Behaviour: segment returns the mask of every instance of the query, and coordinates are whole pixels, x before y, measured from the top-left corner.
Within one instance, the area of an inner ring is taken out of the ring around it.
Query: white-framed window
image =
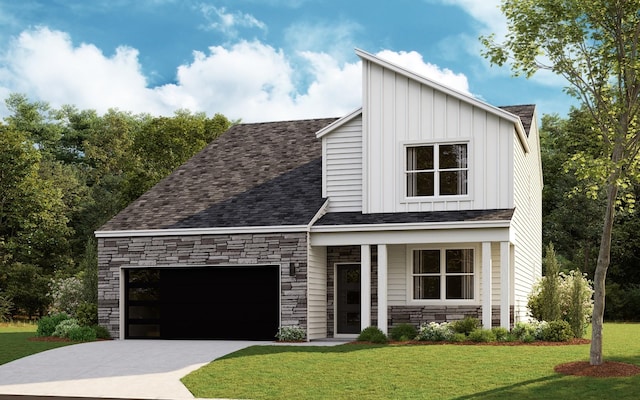
[[[414,197],[460,196],[468,194],[468,179],[469,175],[468,164],[468,143],[443,143],[441,144],[430,144],[410,145],[406,146],[406,162],[405,166],[406,184],[406,197]]]
[[[415,248],[410,250],[410,256],[411,268],[410,272],[411,300],[418,301],[424,300],[439,301],[471,301],[476,299],[476,283],[475,248],[461,248]]]

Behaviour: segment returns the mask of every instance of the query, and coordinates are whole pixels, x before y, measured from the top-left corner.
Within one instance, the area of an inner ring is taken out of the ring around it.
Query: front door
[[[361,269],[359,264],[336,264],[337,281],[336,294],[336,304],[337,334],[359,334],[361,330]]]

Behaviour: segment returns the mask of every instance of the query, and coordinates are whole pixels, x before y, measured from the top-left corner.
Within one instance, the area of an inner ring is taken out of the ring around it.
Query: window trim
[[[400,166],[401,178],[401,196],[402,202],[422,202],[445,201],[471,200],[472,194],[473,171],[472,164],[472,144],[470,138],[460,138],[458,139],[419,141],[408,141],[401,144],[401,154],[399,158],[402,164]],[[454,195],[441,195],[439,192],[439,173],[446,170],[440,170],[437,164],[439,160],[439,145],[454,145],[456,144],[463,144],[467,146],[467,165],[466,169],[450,169],[454,171],[466,170],[467,174],[467,193]],[[428,170],[434,173],[434,195],[430,196],[408,196],[408,174],[410,173],[407,167],[407,162],[408,148],[422,146],[434,146],[434,170]]]
[[[480,247],[477,243],[455,243],[451,244],[441,244],[408,245],[406,248],[406,301],[408,305],[480,305],[481,295],[480,290],[481,270]],[[413,292],[413,280],[414,276],[413,271],[413,254],[414,250],[440,250],[441,260],[444,258],[443,254],[448,250],[464,250],[466,249],[473,250],[473,273],[472,275],[474,279],[473,286],[474,295],[472,299],[446,299],[446,267],[445,263],[441,263],[439,275],[441,279],[440,286],[441,290],[440,299],[415,299]]]

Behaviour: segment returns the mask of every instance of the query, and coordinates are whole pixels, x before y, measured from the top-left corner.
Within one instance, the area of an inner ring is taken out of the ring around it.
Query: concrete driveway
[[[194,399],[193,395],[180,383],[180,378],[219,357],[252,345],[265,344],[273,344],[273,342],[235,341],[214,341],[114,340],[85,343],[68,346],[47,351],[23,358],[0,366],[0,399],[4,395],[57,396],[144,399]]]

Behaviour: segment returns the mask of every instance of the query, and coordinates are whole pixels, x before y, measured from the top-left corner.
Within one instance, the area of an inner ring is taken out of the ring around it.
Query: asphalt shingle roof
[[[453,222],[501,221],[511,220],[513,215],[514,209],[492,209],[488,210],[441,211],[425,212],[385,213],[364,214],[357,212],[327,213],[313,225],[319,226],[336,225],[360,225],[383,224],[420,223]]]
[[[235,125],[101,227],[100,231],[162,229],[307,225],[312,219],[325,201],[322,197],[322,176],[321,141],[316,138],[315,133],[335,121],[335,118],[244,124]],[[481,210],[364,214],[358,212],[330,213],[321,218],[315,225],[341,225],[510,220],[514,210],[502,210]],[[530,129],[535,105],[500,107],[520,117],[528,135]]]
[[[104,231],[185,228],[304,224],[308,224],[322,204],[321,191],[321,141],[315,138],[315,133],[337,119],[321,119],[235,125],[118,214],[100,229]]]
[[[527,105],[522,105],[504,106],[498,107],[519,117],[523,125],[523,127],[528,138],[535,110],[535,105],[529,104]]]

